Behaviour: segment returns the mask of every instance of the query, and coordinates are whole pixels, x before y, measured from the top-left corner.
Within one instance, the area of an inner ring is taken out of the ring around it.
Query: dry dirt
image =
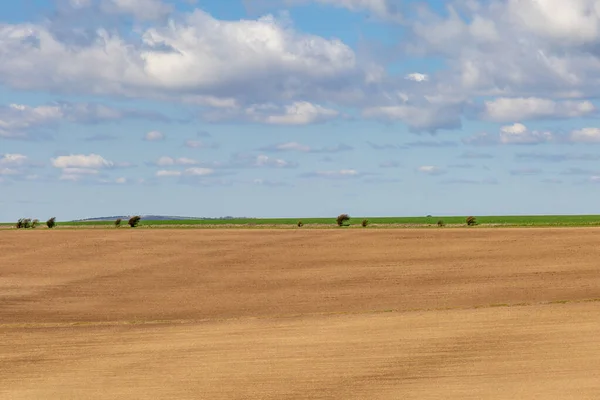
[[[115,230],[0,231],[0,399],[506,399],[600,399],[600,228],[508,229],[360,230]]]

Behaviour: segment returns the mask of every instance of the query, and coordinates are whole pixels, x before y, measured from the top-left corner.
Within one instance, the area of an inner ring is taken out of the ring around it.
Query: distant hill
[[[238,219],[235,217],[229,216],[216,218],[200,217],[171,216],[157,215],[141,215],[142,220],[158,221],[163,220],[215,220]],[[116,218],[127,219],[131,216],[107,216],[101,217],[88,218],[70,221],[73,222],[82,222],[105,221],[112,221],[118,219]],[[239,217],[245,219],[247,217]]]

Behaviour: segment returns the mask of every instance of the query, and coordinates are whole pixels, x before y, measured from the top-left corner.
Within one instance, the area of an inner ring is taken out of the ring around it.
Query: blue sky
[[[599,212],[596,197],[600,187],[600,132],[597,95],[600,91],[600,0],[466,0],[442,1],[374,0],[29,0],[0,3],[0,220],[11,221],[21,217],[71,219],[106,215],[159,214],[217,217],[221,216],[296,217],[350,215],[579,214]]]

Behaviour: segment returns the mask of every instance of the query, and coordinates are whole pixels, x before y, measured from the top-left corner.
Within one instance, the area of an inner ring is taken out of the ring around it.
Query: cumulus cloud
[[[535,144],[548,142],[553,140],[553,136],[551,132],[530,131],[525,125],[518,123],[511,125],[502,127],[500,131],[500,143],[505,144]]]
[[[596,106],[587,98],[595,98],[600,93],[598,38],[600,21],[595,0],[494,1],[458,0],[447,2],[447,12],[419,7],[403,25],[406,31],[398,52],[385,57],[433,56],[442,60],[441,67],[434,73],[414,72],[394,75],[338,39],[303,33],[294,27],[288,16],[275,17],[271,15],[235,21],[220,20],[199,9],[192,12],[177,12],[168,2],[157,0],[63,0],[78,10],[88,9],[115,16],[123,15],[136,19],[136,28],[128,32],[107,26],[82,33],[74,18],[59,29],[50,22],[0,24],[0,83],[11,88],[38,90],[64,94],[105,95],[181,102],[193,109],[192,114],[213,122],[233,120],[273,125],[292,126],[322,123],[347,116],[340,110],[356,112],[366,118],[389,122],[402,122],[415,132],[460,128],[464,117],[481,119],[506,124],[531,120],[586,117],[597,114]],[[368,13],[383,19],[400,20],[403,1],[392,0],[266,0],[273,4],[320,3]],[[33,119],[7,120],[0,109],[0,137],[25,138],[28,130],[39,129],[66,119],[39,114]],[[481,142],[544,143],[548,132],[529,131],[525,133],[505,133],[479,138]],[[117,110],[105,110],[105,114],[90,117],[103,120],[118,119]],[[207,142],[189,140],[187,147],[206,148]],[[86,120],[80,116],[74,116],[75,121]]]
[[[127,162],[115,162],[108,160],[97,154],[91,154],[75,154],[59,156],[51,159],[51,165],[61,171],[60,180],[75,181],[79,181],[91,176],[98,176],[98,183],[102,180],[106,181],[105,171],[118,168],[128,168],[135,165]]]
[[[283,168],[292,168],[296,166],[296,164],[279,158],[274,158],[264,155],[259,155],[254,158],[249,157],[247,158],[243,157],[239,157],[236,161],[242,166],[262,167]]]
[[[364,85],[373,67],[360,62],[352,49],[337,39],[328,39],[298,32],[286,21],[280,21],[268,15],[255,20],[226,21],[217,19],[198,8],[192,12],[173,16],[167,24],[157,23],[140,31],[139,36],[132,39],[99,28],[92,39],[74,45],[42,24],[0,24],[0,57],[5,61],[0,64],[0,82],[14,88],[76,93],[152,98],[197,103],[203,107],[235,110],[227,115],[243,115],[264,123],[289,125],[319,122],[337,117],[338,112],[317,104],[324,99],[344,99],[359,86]]]
[[[186,157],[174,158],[167,156],[161,156],[154,164],[157,166],[163,167],[167,166],[180,165],[194,165],[198,164],[198,161]]]
[[[566,3],[559,0],[527,1],[510,0],[506,6],[508,13],[520,27],[540,37],[556,43],[568,45],[574,45],[595,42],[600,35],[600,7],[596,0],[572,0]]]
[[[253,104],[245,108],[236,106],[226,108],[214,109],[205,112],[201,115],[205,119],[212,122],[216,122],[224,120],[236,120],[247,122],[274,125],[305,125],[322,123],[337,118],[340,114],[338,111],[305,101],[300,101],[285,105],[278,105],[274,103],[267,103]]]
[[[68,168],[93,169],[107,168],[112,167],[114,163],[105,159],[101,155],[94,154],[86,155],[80,154],[76,155],[60,156],[51,160],[54,167],[63,169]]]
[[[531,145],[552,142],[561,139],[551,132],[546,131],[530,130],[524,125],[520,123],[516,123],[514,124],[501,127],[499,134],[495,135],[484,132],[473,135],[462,140],[464,144],[476,146],[501,145]]]
[[[363,110],[363,116],[367,118],[372,118],[390,121],[401,121],[405,123],[410,127],[413,132],[425,131],[434,132],[440,129],[455,129],[461,127],[461,106],[453,105],[436,105],[430,104],[421,106],[413,105],[400,105],[369,107]]]
[[[600,143],[600,128],[583,128],[578,130],[573,130],[569,135],[569,141],[576,143]]]
[[[405,75],[405,79],[417,82],[422,82],[427,81],[429,80],[429,76],[425,74],[419,73],[412,73]]]
[[[279,111],[269,111],[269,107],[252,107],[247,109],[246,113],[252,120],[269,124],[282,125],[303,125],[322,122],[335,118],[339,115],[339,111],[325,108],[319,105],[312,104],[308,102],[296,102],[288,106],[285,106],[283,110]]]
[[[581,117],[596,113],[596,107],[589,101],[556,101],[548,99],[531,97],[527,98],[499,98],[495,100],[485,102],[484,118],[496,122],[503,122],[533,120],[537,119],[572,118]]]
[[[406,51],[411,54],[443,57],[448,68],[441,72],[438,76],[450,90],[465,94],[510,97],[519,99],[496,103],[494,113],[505,122],[509,122],[504,107],[513,108],[517,102],[523,104],[526,110],[515,112],[542,118],[566,117],[570,115],[589,112],[590,103],[576,103],[555,105],[538,99],[559,98],[590,97],[597,95],[600,85],[595,73],[600,63],[600,55],[596,50],[600,17],[597,0],[575,0],[566,2],[558,0],[525,1],[519,0],[493,1],[472,0],[450,2],[447,13],[442,14],[432,10],[422,10],[410,24]]]

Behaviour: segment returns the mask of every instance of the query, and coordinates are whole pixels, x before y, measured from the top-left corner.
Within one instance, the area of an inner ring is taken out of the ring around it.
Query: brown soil
[[[12,399],[318,399],[490,399],[600,399],[600,228],[508,229],[400,230],[111,230],[0,231],[0,398]]]

